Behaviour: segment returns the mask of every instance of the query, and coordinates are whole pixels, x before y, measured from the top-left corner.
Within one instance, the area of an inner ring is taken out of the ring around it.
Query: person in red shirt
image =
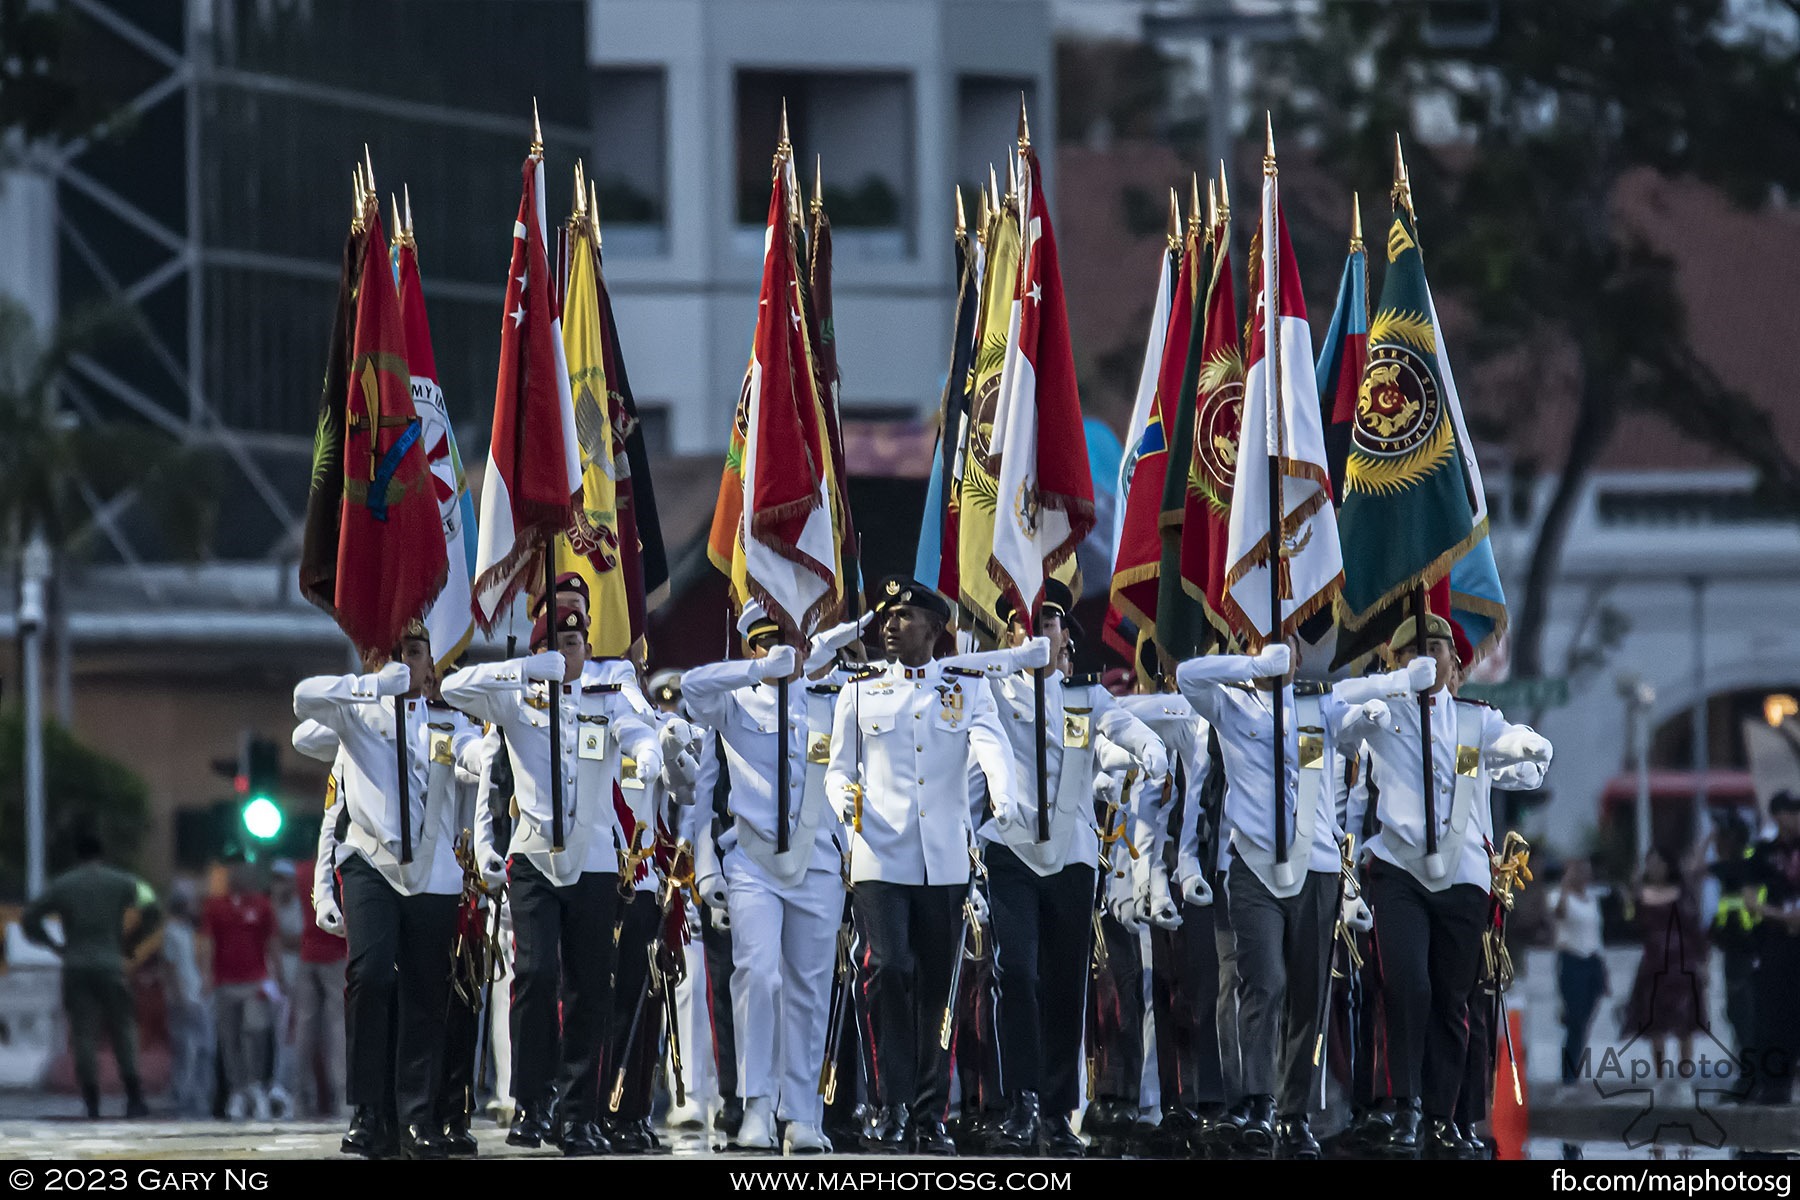
[[[276,935],[275,916],[267,895],[255,888],[251,866],[240,859],[229,863],[229,892],[209,899],[203,909],[200,931],[209,945],[218,1049],[229,1092],[227,1116],[234,1121],[271,1119],[268,1091],[271,974],[268,960]]]
[[[346,1047],[345,1021],[346,941],[317,927],[311,888],[298,888],[304,916],[296,977],[292,983],[295,1027],[295,1056],[300,1076],[299,1095],[303,1112],[331,1115],[345,1102]],[[317,1058],[323,1050],[327,1093],[309,1101],[316,1094]],[[315,861],[306,859],[295,863],[295,879],[313,880]]]

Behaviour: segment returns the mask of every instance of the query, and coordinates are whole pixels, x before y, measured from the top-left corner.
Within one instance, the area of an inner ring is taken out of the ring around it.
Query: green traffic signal
[[[270,842],[279,837],[284,821],[282,810],[267,796],[257,795],[250,799],[241,809],[241,818],[246,831],[259,841]]]

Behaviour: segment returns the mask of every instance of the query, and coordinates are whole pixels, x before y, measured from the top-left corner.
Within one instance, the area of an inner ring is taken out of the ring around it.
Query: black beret
[[[899,575],[887,577],[867,597],[869,609],[878,616],[892,608],[904,605],[920,609],[947,623],[952,618],[950,603],[939,593],[914,579]]]

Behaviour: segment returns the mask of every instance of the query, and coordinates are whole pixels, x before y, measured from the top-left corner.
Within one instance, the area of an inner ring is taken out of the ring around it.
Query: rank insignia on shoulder
[[[842,689],[841,684],[814,684],[808,686],[806,690],[810,694],[824,696],[834,696],[840,693]]]
[[[1091,673],[1072,677],[1066,680],[1065,687],[1086,687],[1099,685],[1101,680],[1099,675]]]
[[[846,682],[853,683],[859,683],[885,675],[885,670],[882,666],[869,665],[847,676]]]
[[[1295,684],[1295,695],[1302,697],[1323,695],[1330,691],[1330,685],[1321,681],[1303,680]]]
[[[956,676],[964,678],[983,679],[987,678],[986,672],[982,670],[960,666],[950,666],[944,668],[944,674]]]
[[[1456,703],[1469,705],[1491,709],[1498,711],[1497,707],[1490,702],[1478,699],[1461,697],[1455,697]]]
[[[600,683],[584,685],[581,690],[583,695],[604,694],[614,694],[622,691],[623,683],[613,682],[611,683]]]

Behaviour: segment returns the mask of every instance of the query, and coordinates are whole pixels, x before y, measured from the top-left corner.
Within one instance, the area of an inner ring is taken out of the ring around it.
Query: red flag
[[[437,499],[411,391],[404,326],[377,206],[370,204],[358,287],[345,413],[342,466],[344,478],[333,615],[360,651],[390,652],[411,620],[421,617],[445,583],[447,562]]]
[[[521,586],[541,547],[566,526],[581,479],[571,397],[543,221],[541,158],[535,155],[525,160],[521,201],[515,225],[502,328],[502,340],[493,422],[482,498],[473,603],[475,614],[484,631],[491,631]]]

